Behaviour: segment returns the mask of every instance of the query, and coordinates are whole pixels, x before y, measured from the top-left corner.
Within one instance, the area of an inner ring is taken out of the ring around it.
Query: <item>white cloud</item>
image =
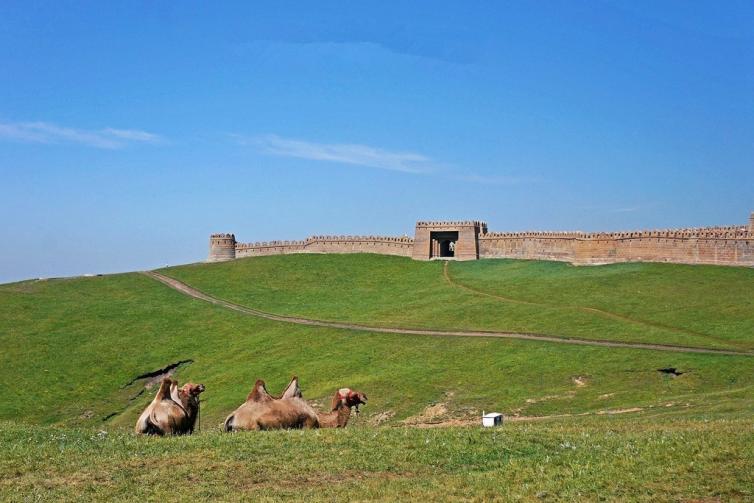
[[[153,143],[157,143],[162,141],[161,137],[155,134],[137,130],[129,130],[106,128],[103,133],[126,140]]]
[[[4,123],[0,122],[0,138],[23,142],[48,144],[71,143],[97,148],[110,149],[122,148],[131,143],[158,143],[164,140],[158,135],[138,130],[130,130],[107,128],[99,130],[86,130],[64,127],[45,122],[32,122]]]
[[[519,176],[497,175],[480,175],[478,174],[470,173],[466,174],[454,175],[452,178],[459,181],[493,185],[512,185],[534,183],[539,183],[544,181],[543,178],[535,176]]]
[[[421,154],[409,152],[393,152],[370,146],[355,144],[327,144],[284,138],[274,135],[255,136],[251,138],[235,135],[235,139],[241,143],[255,145],[267,154],[305,159],[336,162],[346,164],[417,174],[429,173],[435,171],[431,165],[431,159]]]

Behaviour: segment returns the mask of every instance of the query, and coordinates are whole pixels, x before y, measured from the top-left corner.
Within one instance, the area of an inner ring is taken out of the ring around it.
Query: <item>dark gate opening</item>
[[[440,244],[440,257],[454,257],[454,247],[455,249],[454,242],[448,240],[443,240]]]
[[[458,239],[458,231],[446,231],[442,232],[430,232],[430,258],[453,258],[455,255],[455,249]]]

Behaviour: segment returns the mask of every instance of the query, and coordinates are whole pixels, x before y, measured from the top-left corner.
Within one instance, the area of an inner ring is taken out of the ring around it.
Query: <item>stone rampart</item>
[[[414,237],[358,236],[313,236],[301,241],[279,241],[248,243],[237,243],[233,234],[213,234],[210,238],[210,250],[208,261],[221,261],[244,257],[298,253],[371,253],[411,257],[417,260],[449,259],[458,260],[473,260],[483,258],[507,258],[563,261],[581,265],[627,262],[658,262],[754,266],[754,212],[747,225],[663,230],[616,232],[487,232],[487,223],[480,221],[417,221]]]
[[[298,253],[371,253],[411,257],[414,239],[407,237],[366,236],[343,236],[312,236],[302,241],[281,241],[246,243],[239,243],[236,248],[236,257],[242,257]]]
[[[491,233],[479,236],[480,258],[515,258],[565,261],[580,265],[625,262],[661,262],[699,264],[738,265],[754,265],[754,233],[746,226],[731,226],[687,229],[601,233],[561,232]]]

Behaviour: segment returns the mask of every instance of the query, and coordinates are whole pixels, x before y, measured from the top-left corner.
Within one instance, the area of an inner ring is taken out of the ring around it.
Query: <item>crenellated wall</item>
[[[312,236],[302,241],[281,241],[246,243],[239,243],[236,248],[236,254],[238,258],[245,257],[297,253],[371,253],[404,256],[408,257],[412,254],[414,239],[407,237],[361,236]]]
[[[512,233],[488,232],[486,223],[479,221],[420,221],[416,223],[415,238],[375,236],[312,236],[302,241],[280,241],[249,243],[236,243],[234,234],[213,234],[210,238],[210,252],[208,261],[221,261],[244,257],[298,253],[371,253],[411,257],[417,260],[431,260],[437,258],[460,260],[474,260],[480,258],[507,258],[564,261],[579,265],[604,264],[623,262],[658,262],[754,266],[754,212],[747,225],[667,230],[600,233],[568,232],[526,232]]]
[[[554,232],[501,233],[493,232],[479,236],[479,252],[480,258],[506,258],[550,260],[573,262],[576,256],[575,247],[576,240],[584,234],[576,232],[566,232],[562,233]]]
[[[583,233],[579,232],[557,233],[542,232],[538,233],[489,233],[479,237],[480,258],[515,258],[565,261],[581,265],[626,262],[661,262],[699,264],[738,265],[754,265],[754,233],[746,226],[732,226],[692,229],[604,233]]]

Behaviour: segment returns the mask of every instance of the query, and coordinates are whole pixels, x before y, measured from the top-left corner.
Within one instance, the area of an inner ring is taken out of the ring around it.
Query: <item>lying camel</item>
[[[136,424],[135,431],[140,434],[155,435],[168,435],[192,433],[196,419],[199,413],[199,404],[198,395],[205,390],[203,385],[189,383],[178,389],[177,382],[165,376],[162,381],[154,399],[141,414]]]
[[[186,383],[183,387],[178,388],[176,380],[171,387],[171,398],[182,406],[185,412],[184,420],[180,424],[180,430],[184,433],[193,433],[195,425],[199,415],[199,396],[205,389],[203,384]]]
[[[366,404],[367,396],[363,393],[346,388],[342,388],[333,396],[330,413],[317,413],[320,428],[342,428],[346,426],[351,414],[352,407],[355,407],[358,414],[360,404]]]
[[[271,396],[267,390],[264,381],[258,379],[247,397],[246,402],[228,416],[224,424],[225,431],[262,430],[274,429],[315,428],[319,426],[316,413],[302,397],[297,378],[294,376],[282,395],[278,398]]]

